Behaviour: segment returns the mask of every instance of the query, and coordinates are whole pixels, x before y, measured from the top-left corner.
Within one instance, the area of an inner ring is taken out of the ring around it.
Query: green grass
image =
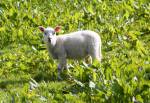
[[[0,3],[0,102],[5,103],[13,102],[14,103],[30,102],[37,103],[80,103],[131,103],[135,102],[146,103],[150,103],[150,29],[150,2],[147,0],[119,0],[121,1],[113,0],[111,1],[107,0],[103,1],[99,0],[88,1],[82,0],[24,0],[1,0]],[[39,24],[46,27],[49,26],[54,27],[58,25],[62,26],[62,32],[58,35],[78,30],[89,29],[98,32],[102,39],[102,49],[103,59],[101,65],[95,61],[92,66],[87,67],[83,61],[79,61],[69,60],[70,68],[70,72],[65,71],[62,73],[63,81],[57,81],[57,62],[48,56],[48,52],[43,42],[43,37],[38,28]]]

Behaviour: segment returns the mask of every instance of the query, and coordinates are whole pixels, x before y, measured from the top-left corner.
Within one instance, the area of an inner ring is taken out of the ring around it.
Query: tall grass
[[[94,103],[124,103],[133,102],[150,103],[150,52],[150,21],[149,23],[150,15],[150,4],[148,0],[123,0],[119,1],[115,0],[110,1],[108,0],[103,1],[101,0],[60,0],[62,1],[54,0],[1,0],[0,3],[0,101],[3,102],[41,102],[41,103],[46,102],[68,102],[87,103],[85,102]],[[69,59],[70,71],[68,74],[65,70],[63,74],[64,81],[57,81],[57,61],[55,61],[49,56],[42,40],[42,35],[38,29],[39,25],[54,27],[58,25],[62,26],[62,32],[58,35],[78,30],[89,29],[98,32],[102,39],[102,46],[103,60],[101,64],[94,62],[92,66],[89,67],[82,61],[77,62]]]

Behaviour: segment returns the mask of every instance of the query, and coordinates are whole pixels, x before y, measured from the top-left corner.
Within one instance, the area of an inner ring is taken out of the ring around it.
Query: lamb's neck
[[[53,46],[48,42],[46,43],[48,50],[52,51],[51,50],[55,47]]]

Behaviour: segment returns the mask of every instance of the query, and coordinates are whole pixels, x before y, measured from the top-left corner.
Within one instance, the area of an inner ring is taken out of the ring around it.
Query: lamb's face
[[[50,42],[50,44],[52,40],[56,37],[56,33],[54,29],[49,27],[45,29],[44,32],[44,41],[46,42]]]
[[[60,30],[60,26],[56,26],[55,29],[48,27],[49,28],[45,28],[41,26],[39,26],[39,28],[44,34],[44,41],[47,43],[51,44],[53,47],[56,43],[56,32],[59,32]]]

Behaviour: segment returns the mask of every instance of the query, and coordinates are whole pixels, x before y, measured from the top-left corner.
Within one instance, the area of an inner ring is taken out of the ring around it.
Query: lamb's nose
[[[48,38],[48,42],[52,43],[51,42],[51,38]]]

